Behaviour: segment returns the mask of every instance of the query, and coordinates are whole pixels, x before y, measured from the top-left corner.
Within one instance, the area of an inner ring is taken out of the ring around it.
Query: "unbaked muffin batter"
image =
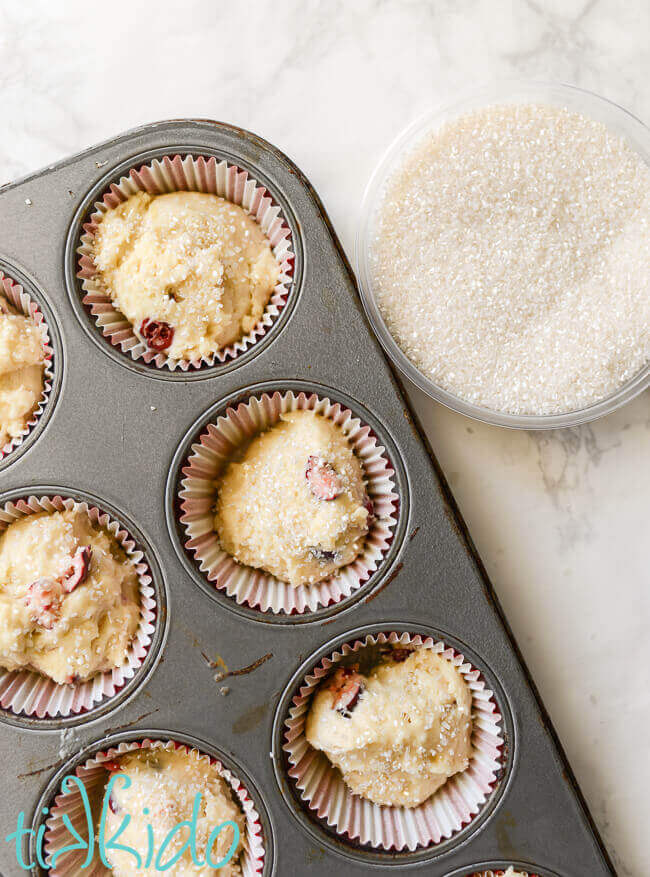
[[[192,360],[212,353],[236,341],[251,331],[260,320],[280,275],[280,267],[260,226],[240,207],[215,195],[193,192],[177,192],[156,196],[140,192],[115,208],[108,210],[99,224],[94,243],[94,259],[100,281],[118,309],[131,322],[140,338],[152,349],[174,358]]]
[[[355,667],[340,668],[316,691],[306,722],[306,738],[313,747],[324,752],[332,763],[340,769],[344,780],[352,792],[379,804],[414,807],[425,801],[453,775],[467,768],[471,752],[471,693],[464,679],[451,662],[427,647],[410,651],[395,648],[364,677]]]
[[[94,525],[85,511],[71,511],[31,514],[14,522],[0,536],[0,665],[8,670],[33,669],[59,683],[82,681],[122,664],[139,623],[139,586],[135,568],[115,539],[104,529]]]
[[[32,320],[15,311],[2,295],[0,297],[0,448],[21,433],[32,416],[42,395],[44,383],[44,359],[45,355],[41,330]]]
[[[114,836],[126,816],[130,816],[130,822],[118,841],[138,851],[142,857],[143,867],[137,868],[135,858],[128,853],[112,849],[106,852],[114,877],[157,877],[163,872],[155,867],[155,858],[165,837],[178,823],[191,819],[196,795],[200,793],[201,799],[196,826],[196,851],[198,860],[206,863],[206,847],[212,831],[224,821],[233,821],[239,827],[240,837],[232,859],[224,866],[216,870],[206,865],[198,866],[194,863],[189,849],[167,873],[183,877],[238,877],[241,873],[239,861],[244,845],[244,819],[242,811],[233,801],[230,790],[215,766],[194,751],[155,749],[127,753],[110,764],[111,769],[127,776],[133,784],[127,789],[123,789],[123,780],[116,778],[106,816],[106,833],[108,837]],[[212,862],[217,863],[227,856],[234,839],[233,827],[227,825],[217,836],[209,851]],[[170,861],[188,838],[188,829],[176,834],[159,861],[163,865]],[[147,824],[153,829],[155,855],[150,867],[146,867],[148,847]]]
[[[341,429],[330,420],[311,411],[296,411],[282,415],[281,421],[251,442],[241,461],[230,463],[217,485],[217,504],[215,527],[223,550],[242,563],[268,572],[293,586],[320,581],[354,560],[362,549],[372,516],[372,506],[365,490],[362,466]]]

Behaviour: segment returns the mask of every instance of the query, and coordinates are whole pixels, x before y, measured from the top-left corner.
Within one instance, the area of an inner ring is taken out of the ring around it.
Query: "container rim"
[[[442,388],[417,369],[395,341],[382,316],[374,296],[369,265],[371,228],[383,185],[409,143],[416,139],[425,131],[465,111],[494,102],[517,102],[522,99],[533,100],[569,107],[604,123],[617,134],[625,137],[638,154],[650,165],[650,129],[642,121],[620,105],[586,89],[560,82],[509,78],[493,80],[463,91],[422,114],[402,130],[384,152],[367,183],[361,205],[355,241],[355,264],[363,307],[373,330],[386,353],[400,372],[428,396],[449,408],[470,418],[490,424],[515,429],[543,430],[578,426],[613,412],[650,386],[650,363],[610,395],[586,407],[558,414],[544,415],[516,415],[494,410],[468,402]]]

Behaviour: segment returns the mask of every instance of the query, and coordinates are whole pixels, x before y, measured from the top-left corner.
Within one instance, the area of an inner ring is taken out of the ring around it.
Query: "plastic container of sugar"
[[[378,338],[398,369],[432,398],[474,419],[513,428],[539,429],[574,426],[612,412],[650,385],[650,129],[624,109],[594,94],[568,85],[527,82],[489,84],[434,110],[407,128],[391,145],[372,176],[364,197],[356,244],[356,264],[365,310]]]

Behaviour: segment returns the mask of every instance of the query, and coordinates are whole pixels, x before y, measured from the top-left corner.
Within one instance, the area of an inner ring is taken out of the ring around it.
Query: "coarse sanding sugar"
[[[650,352],[650,169],[628,144],[599,122],[547,104],[491,105],[449,122],[414,145],[386,183],[375,221],[370,252],[371,277],[378,305],[395,340],[417,368],[440,387],[471,403],[511,414],[556,414],[588,406],[613,392],[645,366]]]

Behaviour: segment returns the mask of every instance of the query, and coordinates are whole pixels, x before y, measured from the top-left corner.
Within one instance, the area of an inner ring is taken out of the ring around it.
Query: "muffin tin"
[[[364,874],[381,869],[434,875],[469,874],[508,862],[525,862],[530,872],[561,877],[593,877],[615,873],[438,465],[363,314],[352,273],[317,195],[298,169],[277,149],[254,135],[228,125],[202,120],[167,121],[136,129],[0,190],[0,270],[22,284],[46,315],[55,340],[54,387],[48,413],[17,456],[2,461],[0,505],[19,494],[88,496],[124,523],[145,553],[167,606],[158,631],[157,662],[125,696],[102,703],[102,709],[61,719],[0,713],[0,753],[4,793],[0,802],[3,837],[14,830],[19,811],[37,828],[63,777],[74,766],[117,742],[156,737],[193,745],[221,761],[244,783],[261,818],[266,844],[264,874]],[[185,548],[176,497],[183,462],[200,432],[223,410],[258,393],[311,392],[347,407],[369,426],[390,458],[398,501],[391,543],[371,577],[337,602],[289,614],[248,607],[210,584]],[[341,835],[315,817],[295,793],[282,750],[282,729],[293,697],[311,668],[346,642],[394,631],[434,638],[464,654],[491,690],[502,718],[503,745],[500,770],[481,810],[462,829],[432,846],[390,852]],[[105,339],[84,306],[76,269],[76,251],[83,224],[99,195],[128,171],[162,155],[214,156],[236,165],[267,190],[291,230],[295,264],[286,304],[264,338],[230,361],[188,371],[161,369],[123,354]],[[8,843],[0,843],[0,874],[23,874]],[[250,669],[223,679],[222,661],[229,671]]]

